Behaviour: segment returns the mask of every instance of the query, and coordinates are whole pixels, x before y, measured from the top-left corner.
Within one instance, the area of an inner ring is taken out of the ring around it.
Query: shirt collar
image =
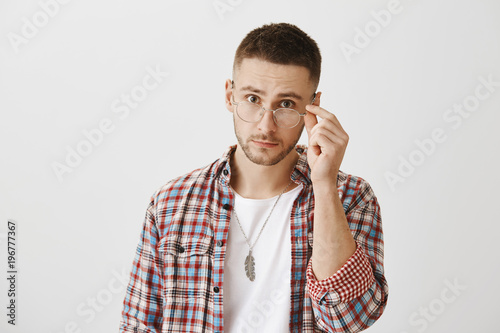
[[[291,179],[296,183],[300,183],[306,186],[311,185],[310,174],[310,168],[307,161],[307,145],[298,144],[295,148],[300,155],[298,160],[291,175]],[[233,153],[236,149],[237,145],[236,144],[228,147],[222,155],[220,159],[215,162],[215,166],[214,170],[216,179],[218,177],[224,185],[229,186],[229,183],[231,175],[230,165],[229,161]]]

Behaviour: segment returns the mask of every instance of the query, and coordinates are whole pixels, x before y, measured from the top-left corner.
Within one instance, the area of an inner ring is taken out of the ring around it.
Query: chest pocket
[[[167,298],[185,299],[186,300],[206,296],[209,292],[212,277],[213,259],[213,252],[212,237],[206,236],[201,236],[189,237],[173,234],[175,235],[168,235],[160,240],[158,246],[160,257],[163,262],[164,271],[163,278],[163,296]]]

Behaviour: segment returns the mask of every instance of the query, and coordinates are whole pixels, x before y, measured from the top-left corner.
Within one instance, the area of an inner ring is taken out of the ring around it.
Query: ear
[[[315,98],[314,103],[313,101],[312,105],[320,106],[320,100],[322,92],[317,92]]]
[[[234,109],[234,108],[231,102],[232,92],[232,81],[231,79],[227,79],[225,82],[225,104],[228,111],[232,113]]]

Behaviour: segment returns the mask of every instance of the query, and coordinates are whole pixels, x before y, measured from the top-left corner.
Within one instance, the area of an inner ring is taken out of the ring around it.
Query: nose
[[[274,132],[276,131],[277,126],[273,118],[274,114],[271,110],[266,108],[264,112],[264,114],[258,124],[258,128],[265,133]]]

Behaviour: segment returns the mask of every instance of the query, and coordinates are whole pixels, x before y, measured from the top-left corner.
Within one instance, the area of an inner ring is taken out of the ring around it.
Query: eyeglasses
[[[273,111],[273,119],[275,123],[278,127],[285,128],[292,128],[296,126],[300,121],[301,117],[306,115],[308,112],[300,113],[294,109],[288,108],[280,108],[273,110],[265,108],[259,104],[248,101],[234,102],[234,97],[232,94],[232,99],[231,103],[236,106],[236,112],[239,118],[244,121],[250,123],[255,123],[260,121],[264,115],[265,111]],[[316,94],[314,94],[311,104],[315,101]]]

